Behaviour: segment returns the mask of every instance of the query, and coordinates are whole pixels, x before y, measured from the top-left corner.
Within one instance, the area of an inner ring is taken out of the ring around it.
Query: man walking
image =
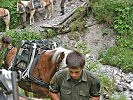
[[[67,56],[66,60],[67,68],[59,71],[55,74],[50,83],[50,88],[49,86],[51,100],[99,100],[100,92],[100,81],[86,69],[84,69],[85,61],[85,60],[84,56],[80,53],[76,51],[70,52]]]

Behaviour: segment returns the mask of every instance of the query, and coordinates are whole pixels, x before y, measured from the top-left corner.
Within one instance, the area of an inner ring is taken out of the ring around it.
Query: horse
[[[33,5],[32,1],[21,1],[17,2],[17,11],[18,11],[22,14],[23,14],[22,18],[23,16],[23,22],[27,21],[26,20],[26,15],[29,10],[30,14],[30,24],[31,26],[34,22],[34,15],[36,10],[33,6]],[[53,1],[51,0],[41,0],[41,5],[42,3],[41,8],[41,9],[45,9],[46,7],[46,14],[44,19],[48,19],[46,18],[50,19],[52,17],[53,5]],[[27,9],[28,7],[28,11]]]
[[[71,50],[70,50],[60,47],[50,50],[46,50],[42,52],[41,51],[40,57],[40,63],[39,62],[39,61],[33,62],[35,63],[34,66],[35,64],[33,71],[33,75],[35,78],[35,82],[34,80],[30,81],[30,85],[29,83],[28,85],[26,81],[22,81],[25,79],[21,79],[23,80],[18,83],[20,83],[19,86],[25,90],[29,92],[33,92],[34,96],[35,97],[40,98],[44,98],[49,96],[49,85],[50,81],[56,72],[57,71],[60,69],[65,68],[66,64],[66,58],[69,53],[73,51]],[[8,67],[10,67],[11,63],[7,63],[12,61],[11,60],[14,54],[15,55],[16,55],[16,51],[12,48],[7,54],[7,55],[4,62],[7,66]],[[36,84],[39,83],[41,84]],[[40,67],[38,66],[40,65]],[[39,70],[40,69],[40,72]]]
[[[8,10],[4,8],[0,8],[0,19],[1,17],[4,21],[6,25],[6,31],[9,30],[10,18],[10,12]]]

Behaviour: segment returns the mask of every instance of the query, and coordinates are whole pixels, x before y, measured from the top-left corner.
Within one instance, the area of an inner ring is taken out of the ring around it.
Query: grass
[[[104,23],[105,21],[108,25],[109,23],[110,28],[112,28],[117,32],[115,32],[117,35],[118,36],[116,40],[116,46],[111,48],[106,52],[100,53],[99,58],[101,63],[115,66],[121,69],[125,72],[133,72],[133,36],[133,16],[132,18],[133,12],[133,6],[132,8],[133,1],[129,0],[90,0],[90,3],[93,8],[93,12],[95,13],[96,17],[96,18],[100,23]],[[103,36],[107,34],[109,33],[105,30],[103,30]]]

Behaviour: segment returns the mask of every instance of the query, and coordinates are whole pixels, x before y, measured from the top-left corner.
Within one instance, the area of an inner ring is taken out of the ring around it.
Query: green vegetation
[[[41,40],[45,38],[44,33],[39,33],[31,32],[28,30],[26,30],[22,32],[18,32],[14,30],[9,30],[8,33],[7,31],[5,35],[10,36],[12,40],[12,45],[17,47],[19,44],[21,40]]]
[[[101,84],[101,93],[104,93],[105,91],[108,92],[109,96],[110,98],[114,90],[115,85],[115,81],[114,80],[110,80],[110,78],[102,74],[98,74],[100,75],[98,76],[100,80]]]
[[[123,71],[128,72],[133,72],[133,36],[133,17],[133,9],[132,4],[133,6],[133,1],[131,0],[90,0],[90,2],[93,8],[93,12],[95,13],[96,17],[97,20],[102,23],[105,22],[107,22],[110,26],[112,28],[116,31],[117,35],[118,35],[116,41],[116,47],[113,47],[109,49],[106,53],[100,53],[99,60],[104,64],[108,64],[116,66],[122,69]],[[104,30],[103,33],[103,35],[107,34],[106,30]]]
[[[111,97],[110,100],[127,100],[126,96],[122,93],[120,93],[119,96],[114,98],[115,97]]]
[[[57,31],[53,29],[47,29],[46,32],[47,30],[47,34],[46,34],[48,38],[52,37],[57,35]]]
[[[87,47],[87,42],[85,41],[80,40],[77,45],[76,47],[78,51],[84,54],[86,54],[90,52],[90,51]]]

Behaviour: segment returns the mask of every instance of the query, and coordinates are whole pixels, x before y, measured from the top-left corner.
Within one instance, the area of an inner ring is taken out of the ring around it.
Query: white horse
[[[9,30],[10,18],[10,12],[8,10],[4,8],[0,8],[0,19],[1,17],[4,21],[6,25],[6,31]]]
[[[23,14],[23,21],[26,21],[26,13],[29,12],[25,9],[28,8],[29,9],[30,17],[30,24],[31,26],[34,22],[34,17],[35,9],[34,9],[31,1],[19,1],[17,4],[17,11],[18,11]],[[41,2],[42,6],[41,4],[42,8],[40,9],[45,9],[46,7],[46,14],[44,19],[48,18],[49,20],[51,18],[53,9],[53,0],[41,0]]]

